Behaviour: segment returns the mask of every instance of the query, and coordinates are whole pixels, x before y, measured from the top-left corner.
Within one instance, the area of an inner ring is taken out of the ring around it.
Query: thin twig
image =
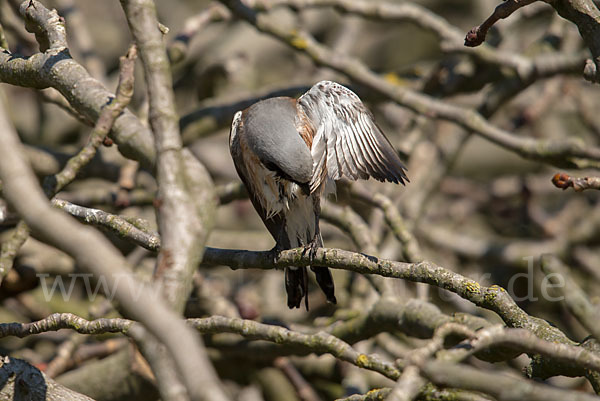
[[[572,177],[565,173],[556,173],[552,179],[552,183],[558,188],[565,190],[571,186],[576,192],[580,192],[585,190],[590,189],[600,190],[600,177]]]
[[[91,161],[96,154],[97,150],[109,133],[116,119],[128,105],[133,95],[134,83],[134,70],[137,53],[135,46],[131,46],[126,55],[120,57],[119,81],[115,97],[105,106],[104,106],[91,134],[87,144],[74,156],[68,160],[66,164],[60,172],[52,176],[48,177],[44,180],[44,189],[47,195],[51,197],[58,192],[75,179],[80,170]]]
[[[506,18],[512,14],[513,12],[538,0],[508,0],[497,6],[491,16],[489,17],[480,25],[471,29],[467,34],[465,38],[465,46],[473,47],[478,46],[484,42],[488,31],[498,20]]]
[[[133,242],[151,251],[157,252],[160,248],[160,237],[155,233],[153,233],[146,229],[141,229],[148,225],[145,222],[135,225],[120,216],[111,214],[98,209],[88,208],[76,205],[61,199],[52,199],[52,205],[72,215],[85,223],[108,228],[119,237]]]
[[[359,199],[382,210],[384,214],[386,222],[395,236],[402,245],[402,250],[406,261],[411,262],[415,262],[423,260],[418,242],[412,233],[408,228],[397,208],[389,198],[382,194],[378,193],[374,194],[366,190],[365,188],[358,185],[352,185],[352,194]]]
[[[12,268],[16,257],[21,247],[29,237],[30,231],[26,223],[22,220],[20,220],[10,237],[5,241],[3,241],[0,250],[0,284]]]
[[[597,305],[592,304],[586,294],[571,276],[568,267],[563,264],[558,258],[552,255],[543,255],[541,262],[542,270],[546,273],[549,280],[554,285],[564,298],[564,302],[569,310],[586,329],[600,342],[600,310]]]
[[[189,43],[193,37],[207,25],[212,22],[216,22],[228,20],[230,17],[228,9],[224,8],[220,3],[210,3],[207,8],[198,14],[191,17],[185,20],[183,29],[173,40],[168,47],[168,54],[170,62],[174,64],[181,62],[186,56],[188,52]]]

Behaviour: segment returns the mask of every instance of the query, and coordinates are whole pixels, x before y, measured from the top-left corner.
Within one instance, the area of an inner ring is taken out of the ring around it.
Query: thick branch
[[[216,205],[212,181],[206,170],[182,145],[175,108],[170,69],[163,41],[162,34],[159,30],[154,5],[150,0],[123,1],[122,2],[132,32],[137,44],[144,67],[148,89],[150,108],[149,114],[151,127],[155,135],[158,158],[157,168],[158,192],[158,221],[162,245],[157,274],[165,287],[165,295],[176,310],[182,310],[191,289],[191,276],[202,257],[203,246],[213,224],[214,212]]]
[[[76,155],[70,158],[60,172],[46,179],[44,183],[44,189],[48,197],[52,197],[65,186],[73,180],[83,167],[87,165],[95,155],[98,147],[109,132],[119,114],[121,114],[129,102],[133,94],[134,66],[136,55],[135,48],[130,48],[128,55],[120,58],[120,72],[116,98],[109,104],[104,107],[93,130],[88,144]],[[0,283],[11,268],[19,250],[29,236],[29,229],[24,221],[20,221],[10,239],[3,243],[0,252]],[[57,17],[55,10],[51,14],[52,21]],[[47,21],[44,17],[41,21]]]
[[[0,108],[0,129],[3,133],[0,137],[0,178],[3,184],[3,195],[30,227],[36,233],[48,243],[71,255],[82,269],[106,281],[109,288],[114,291],[114,296],[126,313],[143,324],[158,340],[165,344],[177,363],[179,372],[191,382],[197,380],[196,372],[203,368],[196,358],[198,345],[195,335],[165,304],[155,289],[141,284],[130,274],[127,262],[120,253],[104,236],[94,229],[83,226],[61,212],[54,209],[50,206],[33,173],[25,161],[17,135],[2,108]]]
[[[69,102],[76,111],[91,121],[96,121],[100,114],[101,110],[109,101],[113,97],[100,82],[91,77],[83,67],[71,58],[67,48],[63,47],[53,47],[42,53],[37,53],[27,58],[20,57],[5,51],[0,52],[0,81],[19,86],[40,89],[52,87],[58,90]],[[120,152],[125,156],[140,161],[145,167],[153,167],[155,154],[152,135],[130,111],[125,110],[116,120],[110,136],[117,144]],[[24,17],[29,24],[46,26],[45,30],[64,32],[64,28],[58,19],[52,19],[49,24],[44,18],[49,12],[41,2],[26,0],[22,8],[26,10]]]
[[[177,312],[182,313],[192,287],[192,277],[203,254],[206,240],[213,225],[216,203],[213,182],[203,165],[188,151],[183,149],[175,106],[171,72],[162,33],[159,29],[155,6],[152,0],[121,0],[131,32],[139,49],[143,64],[148,92],[150,124],[155,137],[157,160],[158,201],[157,217],[161,239],[161,248],[158,259],[155,276],[159,279],[167,303]],[[197,367],[191,372],[178,371],[191,399],[225,401],[229,399],[221,387],[218,377],[207,355],[202,343],[198,341],[193,348],[187,350]],[[154,361],[155,371],[158,375],[162,398],[179,399],[180,393],[172,398],[168,395],[169,388],[167,381],[173,382],[178,381],[178,376],[160,367],[163,351],[158,348],[149,357]]]
[[[227,265],[234,269],[243,269],[252,268],[263,269],[282,268],[289,265],[298,266],[307,266],[312,263],[332,268],[352,271],[364,274],[376,274],[382,276],[430,284],[453,292],[479,306],[494,311],[511,327],[526,328],[545,340],[573,344],[561,331],[553,327],[543,320],[532,317],[519,308],[514,301],[504,289],[498,286],[485,287],[474,281],[428,261],[416,263],[404,263],[376,258],[372,256],[336,249],[319,248],[313,260],[307,255],[303,255],[303,248],[282,251],[275,261],[271,252],[253,252],[241,250],[228,250],[212,248],[207,248],[203,262],[208,264]]]

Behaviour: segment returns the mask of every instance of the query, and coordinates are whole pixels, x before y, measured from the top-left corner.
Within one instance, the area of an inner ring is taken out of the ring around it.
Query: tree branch
[[[434,285],[454,293],[478,306],[494,311],[511,327],[526,328],[542,339],[569,344],[574,344],[562,332],[545,321],[528,315],[514,301],[503,288],[497,286],[485,287],[474,281],[428,261],[416,263],[405,263],[381,259],[370,256],[337,249],[319,248],[313,260],[307,255],[303,255],[302,248],[282,251],[274,261],[272,253],[268,251],[260,252],[207,248],[203,263],[229,266],[234,269],[246,269],[250,268],[263,269],[282,268],[286,266],[306,266],[313,264],[365,274],[372,274]]]
[[[320,7],[333,7],[342,12],[357,15],[374,20],[395,22],[408,21],[415,24],[421,28],[434,34],[439,38],[441,51],[466,54],[481,62],[509,68],[518,73],[521,78],[526,79],[534,73],[536,63],[531,59],[515,53],[503,51],[486,45],[476,48],[464,48],[463,43],[463,35],[461,30],[440,16],[417,4],[410,3],[376,2],[361,0],[246,0],[245,4],[257,10],[264,11],[280,6],[286,6],[296,9],[302,9]],[[583,66],[583,59],[578,63]]]
[[[357,184],[352,184],[352,193],[356,198],[382,210],[384,214],[387,223],[395,236],[402,245],[402,250],[406,261],[411,262],[415,262],[423,260],[418,242],[412,233],[408,228],[397,208],[389,198],[382,194],[378,193],[374,194]]]
[[[508,326],[527,329],[540,339],[561,344],[572,345],[576,344],[563,333],[543,320],[529,315],[519,308],[505,290],[498,286],[485,287],[476,282],[428,261],[416,263],[405,263],[375,258],[375,257],[343,250],[322,248],[318,249],[314,260],[303,254],[303,248],[282,251],[275,260],[270,251],[253,251],[222,249],[207,247],[204,254],[203,263],[211,265],[225,265],[235,269],[275,269],[290,265],[305,266],[315,263],[332,268],[401,279],[429,284],[455,293],[476,305],[496,312]],[[397,306],[391,306],[395,313],[386,318],[387,307],[375,307],[373,311],[374,315],[368,314],[333,327],[331,333],[337,337],[352,343],[385,329],[393,330],[398,320],[404,321],[411,330],[416,330],[409,322],[421,327],[421,330],[432,331],[440,324],[449,321],[441,318],[439,313],[421,315],[422,308],[414,306],[409,309],[418,315],[414,318],[402,315],[403,309]],[[543,376],[558,374],[580,376],[585,374],[579,365],[557,363],[558,359],[549,358],[536,361],[534,371]],[[159,240],[156,236],[148,235],[145,239],[153,242]],[[114,218],[103,218],[102,221],[112,222]],[[424,322],[429,322],[433,325],[423,327]],[[385,323],[389,317],[391,326]],[[414,331],[410,335],[418,335]]]
[[[378,356],[361,354],[345,342],[330,334],[323,332],[312,334],[305,334],[278,326],[259,323],[249,320],[219,316],[213,316],[209,318],[197,319],[188,319],[187,324],[203,334],[230,333],[238,334],[246,338],[263,340],[279,344],[307,349],[318,354],[330,354],[341,360],[365,369],[372,370],[394,380],[400,376],[399,370],[391,363],[382,361]],[[137,323],[131,320],[118,318],[107,319],[103,318],[90,321],[70,313],[55,313],[40,321],[29,323],[0,323],[0,338],[9,336],[24,337],[36,334],[63,329],[72,329],[82,334],[122,333],[128,335]]]
[[[205,10],[185,20],[183,29],[177,35],[170,44],[168,48],[168,56],[172,65],[180,62],[185,58],[188,51],[189,43],[192,38],[207,25],[211,22],[217,22],[227,20],[230,18],[229,11],[220,4],[218,3],[210,3]]]
[[[159,280],[165,300],[177,313],[182,313],[192,288],[192,277],[204,252],[204,246],[214,222],[216,199],[212,180],[205,168],[189,151],[183,149],[175,106],[171,72],[162,33],[159,29],[155,6],[152,0],[121,0],[122,5],[131,31],[139,50],[144,69],[148,92],[150,124],[155,137],[157,160],[158,201],[157,217],[161,241],[155,276]],[[224,393],[217,375],[209,360],[202,342],[198,339],[193,348],[186,350],[195,361],[196,369],[192,372],[179,371],[191,399],[226,401],[229,397]],[[178,379],[172,372],[162,369],[155,369],[156,373],[164,373],[159,378],[161,395],[172,400],[180,397],[169,397],[169,384],[163,378],[172,382]],[[160,368],[162,351],[155,347],[158,354],[148,355]]]
[[[51,202],[54,207],[61,209],[82,221],[88,224],[99,226],[110,229],[113,233],[117,234],[120,238],[125,239],[141,246],[151,251],[158,252],[160,248],[160,238],[157,234],[148,232],[143,229],[143,225],[139,224],[136,226],[122,217],[108,213],[98,209],[88,208],[82,207],[61,199],[53,199]]]
[[[489,394],[499,401],[515,401],[519,400],[542,401],[599,401],[597,396],[576,391],[568,391],[517,377],[499,374],[494,371],[486,371],[466,365],[457,365],[452,363],[429,360],[420,367],[422,374],[433,383],[439,386],[445,386],[456,387],[468,390],[479,391]]]
[[[592,304],[586,294],[570,275],[569,270],[556,256],[550,255],[543,255],[541,261],[542,270],[547,274],[550,282],[557,285],[557,290],[559,290],[564,298],[564,302],[569,310],[586,329],[600,342],[600,311],[597,305]]]
[[[489,123],[483,116],[474,110],[440,101],[423,94],[415,92],[403,86],[393,85],[377,75],[358,60],[342,54],[337,54],[318,42],[306,31],[286,28],[263,13],[256,13],[239,0],[220,0],[230,8],[235,15],[253,25],[259,30],[276,38],[296,50],[304,53],[313,59],[315,63],[328,67],[345,74],[354,81],[365,85],[403,106],[432,118],[439,118],[451,121],[472,132],[527,159],[538,160],[560,166],[569,166],[573,168],[579,168],[599,165],[600,157],[600,149],[587,146],[573,138],[560,141],[556,140],[542,140],[518,137]],[[535,70],[546,75],[556,68],[563,72],[564,65],[560,63],[549,65],[547,70]],[[571,63],[574,58],[570,57],[565,62]]]
[[[570,21],[577,26],[582,37],[593,56],[593,60],[588,60],[583,71],[584,77],[588,80],[596,83],[600,82],[600,12],[592,0],[543,0],[554,8],[560,16]],[[478,46],[484,41],[488,29],[500,19],[509,17],[514,11],[539,0],[508,0],[502,4],[498,5],[491,16],[479,26],[470,30],[465,39],[465,46]]]
[[[91,121],[97,120],[103,108],[113,96],[100,82],[91,77],[83,67],[72,59],[66,46],[64,26],[57,15],[48,11],[43,4],[35,0],[27,0],[22,3],[23,16],[29,26],[38,36],[52,32],[52,40],[42,40],[41,48],[44,43],[51,43],[56,47],[51,47],[42,53],[37,53],[27,58],[12,54],[7,51],[0,52],[0,81],[14,85],[40,89],[52,87],[59,91],[76,111]],[[154,164],[155,152],[151,133],[133,114],[126,110],[116,119],[110,136],[117,144],[120,152],[125,156],[139,161],[143,165],[151,168]],[[50,21],[44,18],[52,17]]]
[[[47,196],[51,197],[72,181],[84,166],[88,164],[96,154],[97,148],[108,134],[116,119],[123,111],[129,102],[133,94],[134,66],[136,55],[135,48],[131,47],[125,57],[120,57],[120,71],[116,97],[108,105],[104,106],[90,137],[88,144],[74,156],[70,158],[60,172],[50,177],[46,177],[44,184],[44,189]],[[12,266],[19,250],[29,236],[29,229],[24,221],[19,221],[16,229],[8,240],[2,244],[0,255],[0,284]],[[64,33],[58,30],[55,36],[50,35],[52,47],[63,45]],[[51,11],[49,16],[43,15],[40,21],[45,21],[51,26],[52,20],[56,25],[58,16],[55,11]],[[51,29],[47,28],[51,32],[55,32]]]
[[[474,47],[481,45],[485,40],[488,31],[495,23],[501,19],[504,19],[520,8],[539,0],[508,0],[497,6],[491,16],[489,17],[480,25],[471,29],[467,34],[465,38],[465,46]]]
[[[195,334],[164,303],[155,288],[140,284],[129,272],[128,264],[118,250],[101,234],[94,229],[81,225],[68,216],[50,206],[33,173],[25,161],[17,135],[2,108],[0,108],[0,129],[3,133],[0,137],[0,178],[3,184],[3,194],[6,199],[37,235],[43,238],[46,242],[71,255],[82,269],[91,273],[96,277],[105,279],[109,288],[114,290],[114,296],[126,313],[143,324],[155,337],[165,345],[175,360],[181,375],[187,378],[187,382],[197,382],[197,373],[202,367],[197,358],[198,343]]]
[[[591,189],[600,190],[600,177],[572,177],[565,173],[556,173],[552,179],[552,183],[558,188],[565,190],[571,186],[576,192],[580,192],[584,190]]]
[[[277,326],[263,324],[248,320],[218,316],[214,316],[206,319],[188,319],[189,324],[203,333],[221,333],[225,332],[239,334],[245,337],[269,341],[284,345],[297,346],[309,349],[318,354],[329,353],[339,359],[360,367],[378,372],[385,376],[394,380],[398,378],[401,372],[391,363],[382,361],[378,356],[361,354],[345,342],[330,334],[323,332],[312,334],[305,334]]]
[[[109,133],[117,118],[125,109],[129,103],[133,95],[134,85],[134,70],[137,53],[135,46],[131,46],[125,56],[120,57],[119,80],[115,97],[103,108],[91,134],[87,144],[74,156],[69,159],[66,164],[60,172],[45,179],[43,187],[47,195],[51,197],[60,191],[67,185],[72,182],[83,167],[89,163],[96,154],[98,148]]]
[[[303,248],[282,251],[275,260],[271,251],[254,251],[223,249],[207,247],[201,263],[212,265],[224,265],[235,269],[276,269],[291,265],[298,266],[309,266],[311,262],[331,268],[352,271],[364,274],[371,274],[425,283],[453,292],[479,306],[495,311],[509,326],[525,328],[535,333],[539,337],[547,340],[573,344],[564,334],[544,321],[527,315],[512,299],[504,289],[498,286],[485,287],[474,281],[428,261],[413,263],[405,263],[382,259],[371,256],[338,249],[318,248],[314,261],[308,256],[302,254]],[[148,236],[144,241],[158,241],[154,236]],[[111,222],[111,218],[104,218],[100,220]]]

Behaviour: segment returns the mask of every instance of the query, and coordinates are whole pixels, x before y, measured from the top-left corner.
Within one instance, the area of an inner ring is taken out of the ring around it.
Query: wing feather
[[[346,137],[353,137],[357,139],[360,143],[360,147],[362,158],[366,164],[366,172],[371,176],[378,177],[383,173],[378,169],[378,164],[374,155],[372,146],[368,140],[368,134],[364,133],[364,129],[356,124],[351,124],[350,127],[351,129],[346,133]]]
[[[357,139],[355,135],[348,135],[349,142],[351,146],[350,147],[350,151],[352,159],[356,162],[355,166],[357,169],[358,174],[361,179],[368,179],[369,175],[368,176],[366,165],[364,161],[364,157],[362,153],[361,148]]]
[[[314,125],[317,134],[313,140],[311,152],[314,161],[312,178],[310,183],[311,191],[316,190],[327,177],[333,180],[338,180],[343,176],[353,180],[371,177],[381,181],[387,181],[404,184],[408,179],[405,173],[405,168],[391,144],[376,124],[372,115],[354,92],[343,86],[331,81],[323,81],[316,84],[298,100],[298,105]]]
[[[373,150],[373,157],[376,161],[374,163],[379,169],[381,175],[374,175],[374,178],[384,182],[385,177],[395,177],[394,171],[389,169],[384,158],[379,150],[379,144],[373,137],[371,132],[367,131],[366,137],[371,149]]]

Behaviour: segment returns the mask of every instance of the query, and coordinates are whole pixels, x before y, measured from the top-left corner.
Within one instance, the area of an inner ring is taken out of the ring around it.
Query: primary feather
[[[339,84],[329,81],[321,81],[315,85],[297,101],[299,107],[313,124],[316,132],[311,151],[313,162],[313,171],[310,185],[311,191],[316,190],[327,177],[335,181],[344,176],[352,180],[372,177],[380,181],[388,181],[402,184],[408,180],[405,174],[405,168],[392,146],[376,124],[372,115],[354,92]]]

